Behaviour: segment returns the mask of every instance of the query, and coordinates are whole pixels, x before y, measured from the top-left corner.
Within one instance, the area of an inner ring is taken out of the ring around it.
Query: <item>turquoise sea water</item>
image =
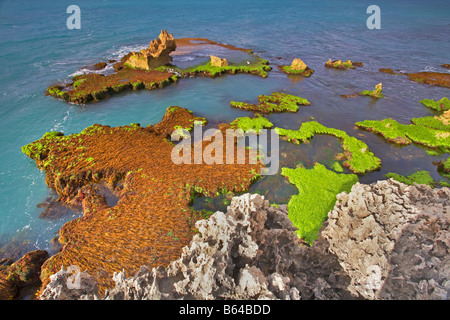
[[[49,241],[70,217],[51,222],[39,218],[40,209],[35,207],[51,194],[44,181],[44,174],[37,169],[34,162],[21,153],[20,147],[39,138],[46,132],[52,130],[62,131],[66,134],[75,133],[95,123],[115,126],[138,122],[144,125],[159,122],[168,106],[177,105],[191,109],[197,114],[208,118],[212,125],[250,114],[229,108],[229,100],[253,100],[260,94],[283,91],[307,98],[313,103],[296,114],[275,114],[268,117],[275,125],[294,129],[312,116],[325,125],[341,129],[364,140],[384,164],[381,171],[359,177],[362,182],[374,182],[390,170],[406,175],[420,169],[429,170],[435,179],[440,179],[432,162],[441,158],[428,156],[424,149],[414,146],[396,148],[375,135],[354,128],[353,123],[361,120],[391,117],[406,124],[410,118],[434,114],[418,102],[424,98],[439,99],[450,94],[448,89],[417,84],[405,78],[378,73],[378,69],[384,67],[409,71],[447,71],[438,66],[450,62],[450,2],[446,1],[329,1],[77,1],[13,1],[1,0],[0,5],[0,165],[0,248],[12,241],[23,244],[22,252],[37,249],[52,250]],[[143,91],[122,94],[92,105],[75,106],[44,95],[45,89],[53,83],[67,80],[84,66],[110,59],[117,59],[129,51],[142,48],[158,35],[161,29],[166,29],[177,37],[202,37],[243,48],[250,48],[261,57],[269,60],[274,68],[267,79],[249,75],[232,75],[211,79],[205,78],[185,79],[163,90]],[[298,146],[281,143],[282,165],[294,166],[301,162],[310,167],[313,162],[331,160],[334,154],[321,147],[340,148],[333,139],[318,136],[310,145]],[[277,175],[257,183],[251,190],[266,193],[271,200],[284,202],[294,190]],[[316,71],[311,78],[303,79],[288,77],[277,70],[276,64],[287,64],[298,56]],[[364,68],[353,71],[337,71],[323,68],[328,59],[348,59],[365,62]],[[344,99],[339,95],[373,88],[380,81],[386,98],[375,101],[370,98]],[[81,9],[81,30],[68,30],[66,7],[76,3]],[[381,8],[381,30],[368,30],[366,8],[375,3]]]

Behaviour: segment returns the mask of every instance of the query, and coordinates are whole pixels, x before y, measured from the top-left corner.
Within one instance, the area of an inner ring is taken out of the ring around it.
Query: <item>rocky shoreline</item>
[[[151,41],[148,47],[138,52],[129,52],[119,61],[112,61],[115,72],[107,75],[94,73],[90,73],[74,76],[70,83],[58,83],[47,88],[46,95],[53,96],[71,103],[82,104],[96,102],[109,97],[113,94],[129,90],[137,90],[144,89],[151,90],[165,87],[176,82],[180,79],[199,76],[210,77],[226,74],[248,73],[267,78],[267,73],[272,69],[267,60],[260,58],[249,49],[238,48],[231,45],[226,45],[202,38],[188,38],[174,39],[173,35],[162,29],[159,37]],[[183,51],[205,45],[221,47],[233,51],[245,52],[248,56],[247,64],[232,64],[224,66],[216,66],[210,62],[203,64],[189,67],[184,69],[171,64],[173,59],[170,54],[176,52],[177,46]],[[100,62],[88,68],[97,71],[107,66],[107,62]]]
[[[336,205],[330,212],[317,240],[311,247],[301,242],[294,233],[295,229],[287,215],[286,206],[270,206],[263,196],[247,194],[233,198],[227,213],[217,212],[208,218],[195,223],[199,232],[188,246],[184,247],[180,258],[171,262],[167,268],[159,267],[152,269],[144,265],[134,276],[127,276],[122,272],[114,274],[115,288],[109,290],[101,297],[94,279],[87,273],[80,273],[80,290],[71,290],[67,288],[68,273],[63,269],[50,277],[50,281],[40,297],[44,300],[67,299],[269,299],[447,299],[450,291],[449,249],[450,245],[448,209],[450,205],[450,188],[433,189],[428,186],[415,184],[411,186],[389,179],[368,185],[356,183],[349,193],[344,192],[337,195]]]

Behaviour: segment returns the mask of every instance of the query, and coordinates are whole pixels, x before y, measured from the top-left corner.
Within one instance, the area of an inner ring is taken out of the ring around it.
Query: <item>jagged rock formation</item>
[[[294,70],[304,70],[308,67],[307,66],[300,58],[295,58],[292,62],[290,67]]]
[[[140,69],[149,70],[165,65],[169,64],[172,60],[170,53],[176,49],[176,44],[172,34],[169,34],[166,30],[161,30],[160,36],[156,39],[152,40],[148,48],[144,49],[139,52],[133,52],[130,54],[125,62],[126,65],[132,68]]]
[[[305,62],[303,62],[300,58],[296,58],[292,61],[291,65],[280,65],[278,66],[279,70],[288,74],[300,75],[304,77],[309,77],[313,72],[314,74],[314,70],[307,66]]]
[[[351,297],[345,288],[349,283],[348,277],[339,272],[340,266],[334,257],[326,253],[326,248],[319,246],[312,248],[301,246],[284,206],[279,208],[272,207],[259,195],[246,194],[232,199],[227,213],[217,212],[208,219],[199,221],[196,225],[199,231],[189,246],[184,247],[181,257],[173,262],[165,269],[161,267],[151,269],[143,265],[134,277],[127,278],[123,272],[113,275],[117,286],[105,294],[105,299],[265,299],[337,299]],[[83,295],[68,296],[65,287],[67,280],[67,273],[63,270],[52,276],[50,283],[41,295],[41,299],[92,299],[98,297],[95,287],[90,283],[81,284]],[[92,288],[91,292],[85,288]]]
[[[330,212],[326,228],[322,231],[322,236],[327,239],[330,245],[330,251],[337,255],[344,269],[352,279],[349,289],[354,294],[358,293],[368,299],[447,299],[450,288],[450,261],[449,257],[450,237],[449,228],[450,188],[432,189],[426,185],[418,185],[410,186],[390,179],[369,185],[355,184],[349,194],[344,193],[338,194],[335,208]]]
[[[221,67],[225,67],[228,66],[228,63],[226,59],[224,57],[223,59],[212,55],[210,55],[210,62],[211,66]]]
[[[336,206],[329,214],[329,220],[324,226],[318,241],[311,247],[302,244],[294,234],[294,228],[288,218],[285,206],[271,207],[261,196],[247,194],[234,198],[226,213],[216,212],[209,219],[198,221],[196,225],[199,231],[189,246],[184,247],[180,259],[171,262],[167,269],[142,267],[136,275],[128,277],[122,272],[113,275],[117,286],[105,294],[104,299],[340,299],[356,298],[377,299],[447,299],[450,288],[449,248],[450,244],[448,210],[450,206],[450,188],[432,189],[425,185],[409,186],[391,179],[368,185],[356,183],[349,194],[343,192],[337,196]],[[84,274],[79,282],[81,290],[66,290],[68,273],[62,270],[57,273],[42,294],[40,299],[95,299],[99,296],[94,281]]]

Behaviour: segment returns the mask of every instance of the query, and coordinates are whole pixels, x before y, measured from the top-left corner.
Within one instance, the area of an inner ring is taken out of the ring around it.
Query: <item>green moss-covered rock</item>
[[[299,75],[305,77],[310,77],[314,72],[314,70],[308,67],[307,67],[304,69],[300,69],[300,70],[292,68],[291,66],[287,65],[281,65],[283,66],[279,66],[279,69],[285,73],[291,75]]]
[[[243,117],[237,118],[230,124],[230,128],[235,129],[241,129],[246,132],[249,132],[253,131],[257,133],[262,129],[269,129],[273,127],[273,124],[266,118],[258,114],[256,114],[254,118],[247,117]]]
[[[299,105],[309,106],[311,104],[307,99],[293,95],[279,92],[274,92],[270,95],[261,95],[257,97],[259,102],[257,105],[244,102],[231,101],[230,106],[241,109],[251,111],[255,111],[263,113],[282,112],[297,112],[299,108]]]
[[[57,139],[65,135],[60,132],[51,131],[44,134],[41,139],[26,145],[21,148],[21,151],[29,157],[35,159],[39,160],[46,157],[49,151],[49,146],[53,141],[53,139]]]
[[[450,180],[450,157],[446,158],[448,159],[441,160],[438,164],[438,172],[441,176],[446,178]]]
[[[429,108],[439,111],[445,111],[450,110],[450,101],[447,97],[443,97],[443,98],[437,101],[430,99],[424,99],[420,101],[421,103]]]
[[[413,185],[414,183],[421,184],[425,184],[434,187],[434,179],[431,177],[429,172],[424,170],[420,170],[408,176],[404,176],[396,173],[390,173],[392,172],[385,174],[386,178],[392,178],[397,181],[410,185]]]
[[[376,85],[375,89],[371,91],[367,90],[362,91],[360,94],[366,96],[370,96],[376,98],[381,98],[385,96],[382,93],[382,83],[378,83],[380,84]]]
[[[268,73],[272,68],[269,66],[269,62],[266,60],[255,56],[254,61],[248,64],[242,65],[235,65],[231,64],[226,66],[215,66],[211,65],[211,61],[204,64],[183,69],[176,68],[176,71],[185,76],[203,74],[213,77],[226,73],[236,74],[237,73],[248,73],[258,75],[264,78],[267,77]],[[160,67],[158,70],[162,70]]]
[[[437,130],[450,131],[450,124],[446,124],[441,121],[438,117],[430,116],[426,116],[428,117],[412,118],[411,121],[413,124],[420,125]]]
[[[372,153],[364,142],[354,137],[350,136],[344,131],[332,128],[329,128],[315,121],[308,122],[304,122],[298,130],[292,130],[275,127],[275,130],[280,136],[285,138],[287,141],[298,144],[301,142],[306,142],[317,134],[325,134],[334,136],[341,139],[344,151],[339,158],[345,158],[344,166],[348,167],[353,173],[364,173],[373,171],[379,169],[381,166],[381,160]]]
[[[390,118],[389,119],[379,120],[367,120],[360,122],[356,122],[355,125],[369,131],[381,134],[387,141],[402,145],[408,145],[413,142],[433,148],[440,148],[445,151],[449,150],[450,146],[450,131],[438,130],[422,125],[416,124],[404,125]],[[415,120],[417,124],[419,121]]]
[[[286,168],[282,168],[281,174],[289,179],[289,181],[298,188],[299,194],[292,197],[288,204],[289,217],[295,226],[298,228],[297,235],[308,243],[312,245],[313,241],[318,238],[318,233],[324,221],[327,219],[328,213],[334,206],[336,202],[336,195],[344,191],[350,193],[352,185],[358,182],[358,177],[353,174],[339,174],[328,169],[322,164],[316,163],[312,169],[307,169],[303,167],[298,167],[294,169]]]

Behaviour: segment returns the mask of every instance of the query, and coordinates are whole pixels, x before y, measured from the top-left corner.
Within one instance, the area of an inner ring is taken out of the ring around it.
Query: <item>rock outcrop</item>
[[[211,66],[222,67],[224,67],[228,66],[228,63],[226,59],[225,58],[221,58],[211,55],[210,56],[210,62]]]
[[[247,194],[234,198],[226,213],[217,212],[208,219],[199,221],[195,224],[199,231],[189,246],[184,247],[181,257],[173,262],[165,269],[161,267],[150,269],[144,265],[133,277],[128,277],[122,272],[114,274],[115,288],[106,292],[104,299],[342,299],[356,298],[377,299],[447,299],[450,288],[449,248],[450,244],[448,210],[450,206],[450,188],[432,189],[425,185],[409,186],[391,179],[367,185],[356,183],[349,194],[345,193],[338,194],[335,208],[331,211],[319,238],[312,247],[302,244],[294,234],[295,229],[287,215],[286,206],[272,207],[261,196]],[[51,277],[51,282],[41,295],[41,299],[96,299],[98,295],[94,280],[85,273],[81,273],[79,283],[81,291],[67,290],[68,271],[62,270]]]
[[[314,74],[314,70],[307,66],[305,62],[303,62],[300,58],[296,58],[292,61],[291,65],[280,65],[278,66],[279,70],[285,73],[292,75],[299,75],[305,77],[309,77],[313,72]]]
[[[0,300],[10,300],[15,298],[23,287],[38,283],[42,264],[48,259],[48,251],[36,250],[27,253],[19,260],[9,266],[0,266]]]
[[[369,299],[447,299],[450,288],[450,260],[449,256],[450,240],[449,226],[450,188],[434,189],[426,185],[418,185],[410,186],[390,179],[369,185],[355,184],[349,194],[344,193],[338,194],[335,208],[330,212],[328,222],[321,235],[330,243],[330,251],[336,255],[344,269],[352,279],[348,290]]]
[[[295,58],[292,62],[290,68],[294,70],[304,70],[308,67],[307,66],[301,59],[297,58]]]
[[[121,272],[114,275],[116,287],[105,294],[104,299],[301,299],[338,299],[351,297],[345,288],[349,283],[349,278],[341,273],[339,264],[333,256],[326,253],[326,248],[319,245],[314,249],[301,244],[294,232],[295,229],[288,218],[285,206],[272,207],[259,195],[246,194],[232,199],[227,213],[217,212],[208,219],[196,222],[199,233],[193,239],[189,247],[184,247],[181,257],[173,262],[165,269],[161,267],[151,269],[144,266],[132,277],[128,278]],[[41,295],[41,299],[94,299],[98,296],[94,285],[88,281],[81,285],[83,295],[70,296],[70,291],[66,290],[67,272],[63,270],[52,276],[50,283]],[[89,279],[85,274],[82,279]]]
[[[169,64],[172,60],[170,53],[176,49],[176,43],[173,37],[173,35],[162,29],[158,38],[152,41],[147,49],[144,49],[139,52],[132,52],[127,58],[125,62],[126,65],[132,68],[140,69],[149,70],[165,65]]]

